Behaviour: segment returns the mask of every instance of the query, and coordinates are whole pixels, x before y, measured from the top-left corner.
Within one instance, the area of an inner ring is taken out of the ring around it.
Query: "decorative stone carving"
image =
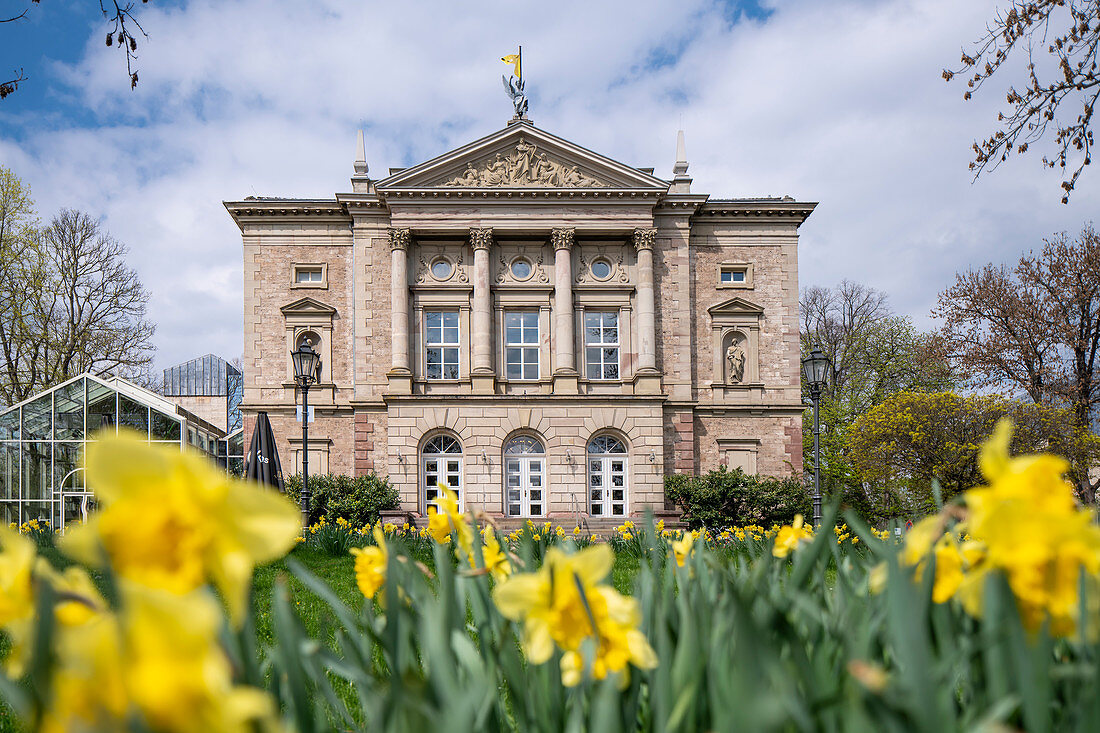
[[[434,282],[440,280],[431,274],[431,264],[442,255],[451,262],[453,273],[443,280],[453,280],[464,284],[469,282],[469,276],[464,265],[464,253],[462,248],[456,249],[450,249],[440,246],[432,248],[428,248],[421,246],[417,254],[417,273],[415,279],[416,284],[423,284],[427,282]]]
[[[411,228],[389,228],[391,250],[400,250],[407,251],[411,240]]]
[[[573,247],[575,230],[574,228],[556,228],[551,230],[551,243],[555,251],[562,249],[570,249]]]
[[[656,232],[656,228],[636,228],[633,237],[634,245],[636,250],[651,250],[655,244]]]
[[[529,247],[524,245],[516,247],[502,247],[498,253],[498,262],[495,280],[497,284],[509,284],[532,283],[549,284],[551,281],[545,265],[544,247],[540,246]],[[512,265],[519,257],[525,260],[531,265],[531,276],[522,279],[516,278],[512,272]]]
[[[726,384],[741,384],[744,380],[747,355],[744,344],[745,340],[741,334],[733,334],[725,352],[726,374]]]
[[[470,162],[462,174],[442,184],[446,186],[479,187],[529,187],[584,188],[608,187],[609,185],[579,171],[576,165],[568,165],[548,158],[546,154],[537,152],[537,146],[521,137],[514,151],[506,156],[498,152],[493,159],[483,162],[479,167]]]
[[[472,246],[475,251],[481,249],[488,249],[492,246],[493,238],[493,228],[472,228],[470,231],[470,240]]]
[[[618,283],[629,284],[631,280],[630,274],[626,260],[626,246],[610,246],[584,247],[578,249],[578,265],[574,279],[575,284],[601,284],[605,285]],[[598,260],[602,260],[606,262],[612,271],[608,277],[598,278],[592,273],[592,264]]]

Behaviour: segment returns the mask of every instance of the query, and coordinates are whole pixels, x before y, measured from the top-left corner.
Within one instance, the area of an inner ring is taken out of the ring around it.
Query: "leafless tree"
[[[100,0],[99,6],[105,22],[110,29],[106,35],[106,47],[118,47],[125,54],[127,70],[132,89],[137,87],[139,73],[132,67],[137,58],[138,40],[134,33],[135,29],[143,38],[148,36],[133,12],[135,6],[133,2],[125,2],[121,3],[116,0]],[[18,90],[19,84],[28,80],[21,67],[10,79],[0,82],[0,101]],[[33,5],[39,5],[41,0],[29,0],[29,4],[17,15],[0,19],[0,24],[13,23],[25,19]],[[146,4],[150,0],[141,0],[142,4]]]
[[[1093,141],[1091,124],[1100,90],[1097,53],[1100,40],[1100,0],[1011,0],[1007,9],[999,10],[973,48],[961,54],[961,67],[942,71],[947,82],[958,76],[967,78],[964,99],[968,100],[1003,69],[1026,59],[1026,77],[1009,86],[1006,94],[1007,110],[998,113],[996,131],[973,145],[974,157],[970,165],[976,176],[993,169],[1014,153],[1025,154],[1031,146],[1048,137],[1051,149],[1041,158],[1045,166],[1062,170],[1062,203],[1066,203],[1085,167],[1090,164]],[[1008,69],[1001,76],[1013,73]]]
[[[151,340],[155,327],[146,318],[147,293],[136,274],[125,262],[126,247],[101,229],[98,223],[86,214],[64,209],[43,229],[33,229],[33,235],[25,235],[18,256],[1,260],[6,264],[0,276],[0,336],[0,396],[10,404],[85,371],[108,372],[140,380],[150,372],[153,354]]]
[[[941,294],[933,315],[944,320],[943,339],[949,356],[968,375],[973,386],[1029,396],[1036,403],[1069,408],[1079,430],[1090,431],[1100,402],[1100,236],[1090,223],[1074,239],[1063,233],[1044,241],[1042,251],[1025,254],[1013,268],[991,265],[959,274],[955,283]],[[1091,502],[1097,486],[1082,487],[1085,499]],[[1077,472],[1087,476],[1089,466]]]

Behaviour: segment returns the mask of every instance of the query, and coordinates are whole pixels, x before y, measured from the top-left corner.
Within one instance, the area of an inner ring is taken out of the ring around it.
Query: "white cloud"
[[[802,229],[800,272],[802,284],[831,284],[846,276],[889,291],[895,306],[925,323],[928,309],[959,267],[1014,258],[1057,229],[1077,230],[1098,204],[1098,184],[1087,176],[1068,207],[1059,204],[1058,178],[1025,156],[973,185],[966,167],[971,140],[987,132],[1000,97],[996,88],[965,104],[959,83],[946,85],[938,74],[983,27],[994,5],[943,0],[777,0],[767,21],[733,21],[720,7],[704,2],[541,3],[321,3],[199,0],[181,9],[143,8],[141,19],[151,36],[141,46],[139,90],[130,93],[117,53],[106,53],[98,30],[89,40],[83,61],[63,71],[97,125],[56,124],[39,129],[24,115],[20,145],[0,129],[0,159],[29,181],[44,213],[68,205],[100,214],[112,233],[130,245],[134,264],[151,290],[161,366],[212,350],[229,358],[241,353],[241,237],[220,202],[255,194],[312,197],[348,190],[356,126],[365,125],[371,174],[424,160],[500,127],[512,113],[497,77],[508,69],[497,59],[522,41],[535,124],[613,157],[670,175],[676,131],[682,117],[696,190],[719,196],[789,195],[822,203]]]

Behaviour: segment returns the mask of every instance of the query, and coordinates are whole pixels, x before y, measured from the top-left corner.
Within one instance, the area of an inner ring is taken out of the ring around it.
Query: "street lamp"
[[[829,359],[816,345],[809,355],[802,361],[803,375],[809,387],[813,410],[814,468],[813,513],[813,527],[818,530],[821,520],[820,458],[820,449],[819,438],[820,434],[819,407],[821,393],[825,386],[829,364]]]
[[[321,368],[321,360],[319,354],[313,350],[311,340],[307,338],[302,341],[297,350],[291,352],[294,370],[295,382],[302,390],[302,485],[300,495],[300,503],[302,515],[303,531],[309,526],[309,518],[310,494],[308,483],[308,389],[318,380]]]

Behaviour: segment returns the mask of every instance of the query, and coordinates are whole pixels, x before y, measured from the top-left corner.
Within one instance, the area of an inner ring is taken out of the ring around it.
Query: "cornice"
[[[257,199],[248,199],[243,201],[227,201],[222,203],[228,211],[236,220],[255,217],[276,217],[337,218],[346,221],[349,213],[343,204],[335,200]]]
[[[817,202],[800,202],[789,198],[777,199],[710,200],[700,208],[694,217],[694,221],[715,220],[733,218],[768,218],[793,220],[800,224],[805,221],[817,206]]]
[[[646,189],[605,189],[523,188],[455,188],[425,188],[389,189],[381,194],[386,203],[422,202],[449,203],[456,201],[482,202],[489,201],[531,201],[546,202],[587,200],[596,201],[611,201],[624,200],[640,203],[656,202],[663,192]]]

